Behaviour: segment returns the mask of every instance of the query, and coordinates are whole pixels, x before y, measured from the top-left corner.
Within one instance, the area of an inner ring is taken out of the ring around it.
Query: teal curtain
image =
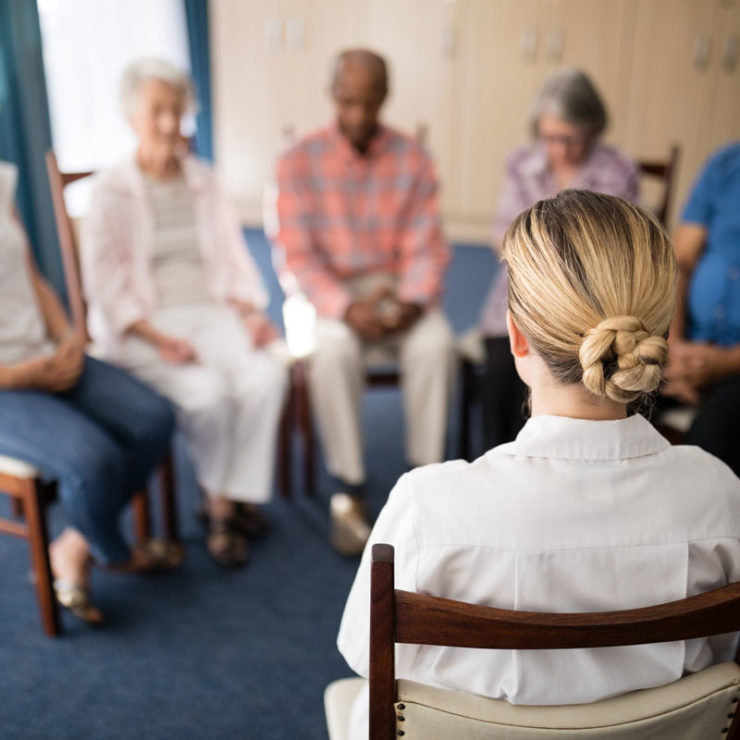
[[[37,260],[43,272],[60,294],[64,296],[64,283],[60,252],[58,246],[44,159],[45,153],[52,145],[51,131],[42,54],[41,34],[37,6],[35,0],[0,0],[0,159],[15,163],[19,169],[17,204],[28,233]]]
[[[198,155],[209,161],[213,160],[210,60],[209,39],[208,0],[183,0],[185,8],[192,74],[196,88],[199,107],[196,120],[196,147]]]

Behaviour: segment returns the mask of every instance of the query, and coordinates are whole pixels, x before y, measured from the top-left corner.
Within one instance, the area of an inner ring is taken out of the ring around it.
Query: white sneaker
[[[358,556],[362,553],[370,534],[371,528],[366,520],[363,502],[345,493],[341,492],[332,495],[330,502],[330,516],[331,522],[330,541],[335,550],[341,554],[350,557]]]

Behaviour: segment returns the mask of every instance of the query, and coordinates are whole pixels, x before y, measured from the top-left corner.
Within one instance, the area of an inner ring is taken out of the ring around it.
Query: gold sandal
[[[154,538],[150,538],[138,543],[132,550],[131,557],[128,561],[99,567],[110,572],[132,574],[145,574],[174,569],[181,563],[184,557],[184,547],[174,542]]]
[[[175,568],[182,563],[184,556],[184,549],[180,544],[167,540],[151,538],[140,543],[136,549],[144,556],[147,561],[147,566],[143,569],[151,571],[170,570]]]
[[[76,617],[93,627],[98,627],[104,625],[104,618],[102,613],[92,602],[90,598],[90,592],[87,587],[75,582],[58,579],[54,579],[53,586],[56,600],[58,604],[72,613]]]

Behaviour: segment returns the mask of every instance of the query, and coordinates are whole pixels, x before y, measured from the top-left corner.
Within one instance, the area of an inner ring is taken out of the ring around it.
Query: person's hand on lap
[[[197,354],[195,348],[188,339],[171,337],[162,334],[157,341],[157,350],[160,356],[166,363],[176,365],[186,364],[192,362],[197,362]]]
[[[372,299],[365,299],[356,301],[350,304],[345,313],[345,322],[364,339],[372,341],[376,341],[382,338],[385,332],[383,324],[377,310],[377,302]]]

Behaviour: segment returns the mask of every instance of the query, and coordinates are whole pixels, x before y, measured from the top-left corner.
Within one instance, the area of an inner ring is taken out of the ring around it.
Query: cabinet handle
[[[525,62],[534,62],[536,58],[538,39],[537,27],[529,26],[522,31],[521,40],[521,46],[522,60]]]
[[[556,63],[561,61],[562,57],[564,42],[564,32],[560,29],[552,28],[548,30],[547,37],[547,57],[548,61]]]
[[[696,37],[694,45],[693,63],[696,70],[701,72],[706,71],[709,61],[711,46],[709,35],[701,35]]]
[[[737,36],[730,36],[725,39],[725,41],[722,58],[722,67],[729,75],[735,70],[737,62],[739,42]]]

